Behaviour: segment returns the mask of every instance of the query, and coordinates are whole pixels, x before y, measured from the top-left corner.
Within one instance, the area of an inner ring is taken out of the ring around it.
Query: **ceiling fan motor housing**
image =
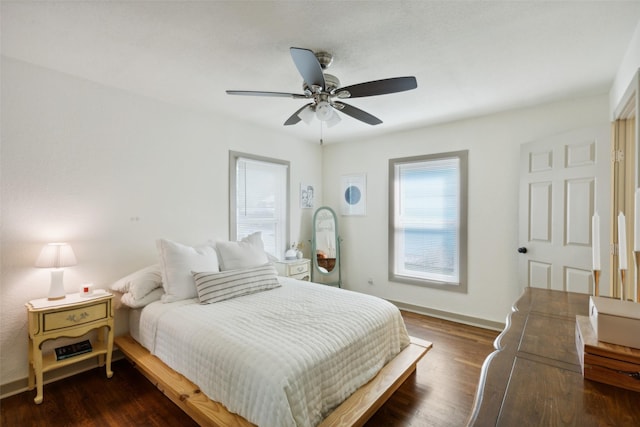
[[[330,92],[340,87],[340,80],[335,76],[331,74],[327,73],[323,73],[325,82],[325,87],[323,91],[326,92]],[[302,87],[304,92],[306,93],[313,94],[317,92],[313,90],[316,87],[311,87],[305,82],[303,82]]]
[[[335,76],[331,74],[327,73],[322,73],[324,74],[325,82],[325,91],[330,92],[339,87],[340,87],[340,83],[339,79]]]

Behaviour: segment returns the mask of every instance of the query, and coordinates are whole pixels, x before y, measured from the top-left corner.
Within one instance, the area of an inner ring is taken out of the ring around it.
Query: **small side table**
[[[64,299],[50,301],[46,298],[29,301],[26,305],[28,314],[29,354],[29,366],[28,389],[38,388],[34,402],[39,405],[43,400],[43,373],[48,371],[66,366],[97,356],[99,366],[105,366],[106,355],[106,377],[110,379],[113,375],[111,368],[114,328],[113,294],[98,289],[92,296],[82,296],[78,293],[66,295]],[[46,341],[64,337],[79,337],[95,329],[98,329],[96,342],[92,342],[92,351],[61,360],[57,360],[54,351],[43,355],[42,344]]]
[[[279,275],[292,278],[301,280],[310,281],[310,259],[301,258],[303,259],[289,260],[279,261],[275,263],[275,265]]]

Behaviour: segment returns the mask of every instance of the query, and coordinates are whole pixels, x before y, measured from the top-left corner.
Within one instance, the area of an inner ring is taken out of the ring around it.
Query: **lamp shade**
[[[327,123],[327,127],[331,128],[332,127],[339,123],[341,120],[341,119],[338,114],[334,112],[332,116],[326,123]]]
[[[311,123],[314,117],[314,110],[313,110],[309,107],[304,109],[297,115],[301,119],[308,125]]]
[[[318,119],[322,121],[327,121],[331,119],[334,114],[333,109],[330,104],[326,101],[321,101],[317,103],[315,112]]]
[[[70,245],[66,243],[49,243],[43,247],[36,261],[35,267],[52,268],[61,268],[76,265],[77,261],[73,251]]]

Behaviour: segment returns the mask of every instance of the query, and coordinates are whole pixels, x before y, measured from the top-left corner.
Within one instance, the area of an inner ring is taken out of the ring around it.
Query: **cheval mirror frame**
[[[338,232],[338,226],[337,217],[334,211],[328,207],[324,206],[317,209],[313,217],[312,248],[312,281],[332,286],[341,287],[340,243],[340,238]],[[331,281],[337,274],[337,281]]]

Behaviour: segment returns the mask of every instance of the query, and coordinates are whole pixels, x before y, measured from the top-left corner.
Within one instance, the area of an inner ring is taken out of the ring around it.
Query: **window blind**
[[[261,230],[265,250],[275,256],[281,257],[286,248],[287,200],[287,176],[288,168],[286,164],[275,163],[246,158],[238,157],[236,164],[236,237],[240,239]]]
[[[396,212],[395,219],[395,272],[400,275],[440,282],[459,283],[460,199],[460,159],[455,157],[450,158],[401,163],[395,164],[395,181],[396,185],[395,202]]]

